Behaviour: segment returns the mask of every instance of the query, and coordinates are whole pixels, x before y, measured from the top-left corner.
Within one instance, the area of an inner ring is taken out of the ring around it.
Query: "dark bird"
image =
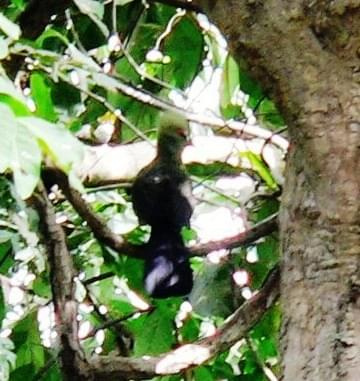
[[[144,280],[145,288],[153,297],[162,298],[185,295],[191,291],[193,284],[192,271],[189,262],[189,253],[183,242],[181,231],[183,227],[189,227],[192,208],[190,201],[191,197],[191,184],[185,172],[181,162],[181,154],[187,142],[188,128],[187,120],[177,113],[166,112],[161,116],[158,134],[157,154],[154,160],[139,173],[134,182],[132,190],[132,199],[134,210],[141,222],[151,226],[151,233],[149,241],[145,246],[145,269]]]

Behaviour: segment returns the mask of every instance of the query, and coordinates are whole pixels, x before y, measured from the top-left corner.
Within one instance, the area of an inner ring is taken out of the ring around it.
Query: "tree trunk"
[[[249,71],[276,102],[288,125],[291,143],[287,169],[287,178],[282,199],[281,218],[282,273],[281,294],[283,313],[283,324],[281,337],[283,381],[307,380],[326,381],[334,380],[357,381],[360,376],[360,149],[360,1],[250,0],[193,1],[201,6],[226,37],[233,55],[241,62],[245,61]]]

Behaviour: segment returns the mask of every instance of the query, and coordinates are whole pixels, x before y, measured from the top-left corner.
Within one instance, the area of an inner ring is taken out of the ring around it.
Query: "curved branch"
[[[191,344],[185,344],[165,354],[156,357],[130,358],[106,356],[90,359],[87,368],[87,372],[92,372],[97,380],[101,381],[104,380],[115,379],[123,377],[127,379],[144,379],[162,375],[176,374],[185,370],[193,366],[197,366],[206,362],[217,354],[229,348],[244,336],[248,330],[252,328],[261,318],[266,310],[270,308],[279,295],[280,272],[277,267],[269,276],[263,287],[258,293],[236,310],[234,314],[212,336],[201,339]]]
[[[101,218],[94,213],[78,191],[70,187],[68,180],[66,175],[60,171],[55,169],[49,169],[54,179],[58,184],[71,204],[81,217],[85,220],[97,239],[116,251],[123,254],[138,258],[142,258],[142,246],[133,245],[128,243],[120,236],[112,232],[107,226]],[[204,256],[212,251],[222,249],[230,249],[244,245],[248,245],[255,242],[259,239],[277,230],[277,214],[274,214],[255,225],[250,229],[231,237],[220,240],[192,246],[190,250],[192,256]]]

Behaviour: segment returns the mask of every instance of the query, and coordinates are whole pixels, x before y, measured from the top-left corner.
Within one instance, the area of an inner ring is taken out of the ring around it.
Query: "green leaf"
[[[74,0],[75,3],[81,12],[86,15],[96,24],[103,34],[105,37],[109,36],[109,31],[106,25],[106,24],[101,21],[104,15],[104,6],[101,2],[93,0]]]
[[[21,198],[25,199],[30,196],[38,182],[40,175],[41,153],[38,144],[28,129],[18,122],[18,120],[13,113],[7,106],[0,104],[0,112],[2,116],[0,123],[0,172],[3,172],[7,169],[12,169],[14,176],[14,181],[16,190]]]
[[[21,124],[28,128],[34,136],[36,136],[44,152],[49,155],[54,162],[56,166],[67,172],[71,169],[72,165],[81,161],[84,153],[84,146],[66,129],[57,125],[36,117],[22,117],[18,119]]]
[[[169,37],[165,40],[164,49],[164,54],[170,57],[170,63],[163,65],[163,78],[168,82],[182,89],[189,85],[201,68],[201,62],[204,53],[203,46],[204,43],[202,34],[197,26],[190,18],[184,17],[175,27]],[[180,46],[184,48],[179,49]]]
[[[13,97],[7,94],[0,94],[0,103],[3,103],[10,107],[13,112],[16,116],[27,116],[32,115],[31,111],[28,108],[24,103]]]
[[[18,40],[21,34],[21,30],[19,26],[10,20],[2,13],[0,13],[0,29],[8,36],[12,39],[14,40]]]
[[[220,92],[220,103],[221,111],[224,117],[228,119],[233,118],[238,115],[241,109],[239,105],[234,105],[232,101],[235,93],[239,87],[240,80],[239,69],[237,64],[233,58],[229,53],[225,62],[224,69],[222,74],[222,78]]]
[[[44,348],[42,345],[38,329],[37,313],[33,312],[26,317],[17,324],[15,325],[12,336],[13,341],[15,345],[17,358],[16,361],[16,367],[19,368],[25,366],[30,366],[33,371],[29,374],[33,374],[45,365],[45,355]]]
[[[37,73],[33,73],[30,78],[30,84],[32,96],[34,100],[36,107],[36,115],[44,118],[50,121],[54,121],[58,118],[54,108],[52,101],[51,94],[51,89],[47,83],[46,79],[43,74]]]
[[[193,306],[194,311],[203,316],[212,317],[210,316],[227,317],[232,311],[233,304],[232,301],[232,294],[233,288],[230,273],[231,275],[231,267],[229,264],[217,265],[207,262],[206,261],[202,269],[195,278],[193,290],[190,295],[190,301]]]
[[[274,190],[278,190],[278,186],[271,173],[270,170],[265,164],[259,155],[249,151],[246,152],[242,152],[239,154],[243,157],[247,158],[250,162],[252,166],[252,169],[257,172],[262,179],[263,179],[270,189]]]
[[[92,14],[96,16],[100,19],[102,19],[104,14],[104,5],[101,3],[97,1],[93,0],[74,0],[75,3],[81,12],[87,15]]]
[[[131,322],[130,328],[135,334],[135,349],[134,347],[135,356],[148,355],[153,355],[168,351],[174,343],[174,338],[172,333],[173,329],[173,321],[174,315],[172,311],[165,307],[167,303],[163,304],[159,303],[159,304],[155,311],[151,313],[147,316],[141,317]]]
[[[211,370],[204,366],[202,366],[194,369],[194,371],[195,381],[213,381],[215,378],[212,373]]]

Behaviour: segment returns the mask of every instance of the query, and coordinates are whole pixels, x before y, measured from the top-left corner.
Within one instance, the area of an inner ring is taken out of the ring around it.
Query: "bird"
[[[181,162],[181,154],[188,141],[188,121],[179,113],[168,111],[161,115],[159,124],[156,156],[154,160],[139,172],[134,181],[132,188],[132,198],[133,208],[141,224],[147,224],[151,226],[150,238],[144,246],[144,257],[145,261],[144,280],[145,289],[152,297],[163,298],[188,295],[193,286],[193,275],[189,260],[189,252],[184,243],[181,232],[184,227],[190,227],[190,220],[193,210],[192,206],[191,183]]]

